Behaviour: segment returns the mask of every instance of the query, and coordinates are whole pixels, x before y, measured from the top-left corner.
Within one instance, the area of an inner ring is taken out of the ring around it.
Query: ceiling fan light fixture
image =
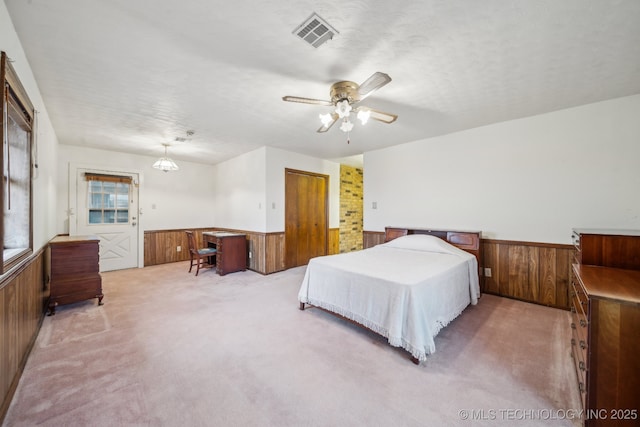
[[[354,125],[345,117],[339,129],[346,133],[350,132],[353,128]]]
[[[333,118],[331,114],[327,113],[328,114],[319,114],[319,116],[320,120],[325,128],[329,126],[333,120]]]
[[[357,119],[359,119],[362,125],[365,125],[369,119],[371,115],[371,111],[369,110],[359,110],[357,114]]]
[[[354,125],[350,120],[351,111],[363,126],[371,119],[388,124],[393,123],[399,116],[376,110],[360,105],[359,102],[390,82],[392,78],[387,74],[380,72],[375,72],[360,85],[352,81],[338,81],[330,86],[330,101],[326,100],[293,96],[283,96],[282,101],[333,107],[333,112],[326,114],[318,114],[323,125],[315,132],[322,133],[327,132],[341,118],[340,129],[347,134],[353,129]]]
[[[348,118],[352,109],[352,108],[348,100],[344,99],[344,100],[337,102],[335,112],[338,114],[339,118]]]
[[[165,148],[165,156],[159,159],[153,164],[153,168],[161,170],[165,172],[179,170],[178,166],[172,159],[168,158],[167,153],[168,144],[163,144]]]

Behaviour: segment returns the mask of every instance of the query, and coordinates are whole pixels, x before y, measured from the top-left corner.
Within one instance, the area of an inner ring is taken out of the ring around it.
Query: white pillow
[[[459,254],[460,249],[435,236],[423,234],[412,234],[399,237],[383,244],[385,246],[394,248],[432,252],[455,254]]]

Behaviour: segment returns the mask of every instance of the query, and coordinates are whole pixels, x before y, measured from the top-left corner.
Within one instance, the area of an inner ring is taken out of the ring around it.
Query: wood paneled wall
[[[180,229],[176,230],[144,231],[144,266],[149,266],[173,262],[189,260],[188,243],[187,237],[185,233],[186,229]],[[202,231],[210,231],[213,229],[188,229],[194,231],[198,245],[203,247]],[[177,246],[181,246],[181,252],[177,251]]]
[[[385,236],[385,232],[381,232],[363,231],[363,248],[369,248],[374,246],[378,244],[384,243]]]
[[[340,252],[340,228],[330,228],[329,231],[328,236],[327,255],[336,254]]]
[[[0,283],[0,390],[2,397],[2,405],[0,409],[0,425],[5,416],[30,352],[38,333],[44,317],[46,300],[48,296],[48,289],[45,285],[44,262],[44,249],[36,253],[21,267],[14,272],[9,273]]]
[[[568,295],[571,271],[571,262],[574,246],[566,245],[494,240],[482,240],[484,268],[491,268],[491,277],[484,277],[483,292],[489,293],[568,310],[570,301]]]
[[[493,294],[539,304],[568,310],[570,305],[568,293],[571,271],[571,262],[573,251],[573,245],[567,245],[510,241],[482,239],[481,244],[483,265],[481,271],[487,268],[491,268],[491,277],[481,276],[481,282],[482,292]],[[377,232],[365,231],[363,235],[363,247],[368,248],[384,242],[385,232]]]
[[[202,228],[198,229],[188,229],[194,231],[199,246],[203,246],[202,231],[226,231],[243,233],[247,235],[248,252],[252,255],[247,259],[247,267],[251,270],[264,274],[268,274],[285,270],[285,236],[284,232],[261,233],[242,230],[215,228]],[[162,230],[144,231],[144,265],[147,266],[189,260],[188,247],[185,229],[176,229],[172,230]],[[328,254],[334,254],[339,253],[339,228],[331,228],[328,234]],[[176,249],[179,245],[182,249],[179,253]]]

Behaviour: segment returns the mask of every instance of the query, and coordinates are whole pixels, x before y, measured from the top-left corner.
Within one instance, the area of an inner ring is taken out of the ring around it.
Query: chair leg
[[[188,272],[191,273],[193,265],[193,255],[191,255],[190,260],[190,267]]]
[[[201,261],[198,257],[197,262],[196,266],[197,266],[195,277],[196,275],[197,277],[199,272]]]

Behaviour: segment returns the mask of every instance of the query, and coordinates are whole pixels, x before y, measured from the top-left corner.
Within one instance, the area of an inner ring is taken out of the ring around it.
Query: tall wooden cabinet
[[[575,229],[573,235],[575,250],[571,291],[572,332],[571,351],[577,375],[579,388],[585,413],[585,426],[636,425],[640,423],[640,347],[640,230],[599,230]]]
[[[103,298],[101,276],[99,270],[99,238],[95,236],[57,236],[49,242],[50,288],[50,297],[48,306],[50,315],[54,314],[58,304],[67,304],[98,297],[98,304],[101,305]]]

